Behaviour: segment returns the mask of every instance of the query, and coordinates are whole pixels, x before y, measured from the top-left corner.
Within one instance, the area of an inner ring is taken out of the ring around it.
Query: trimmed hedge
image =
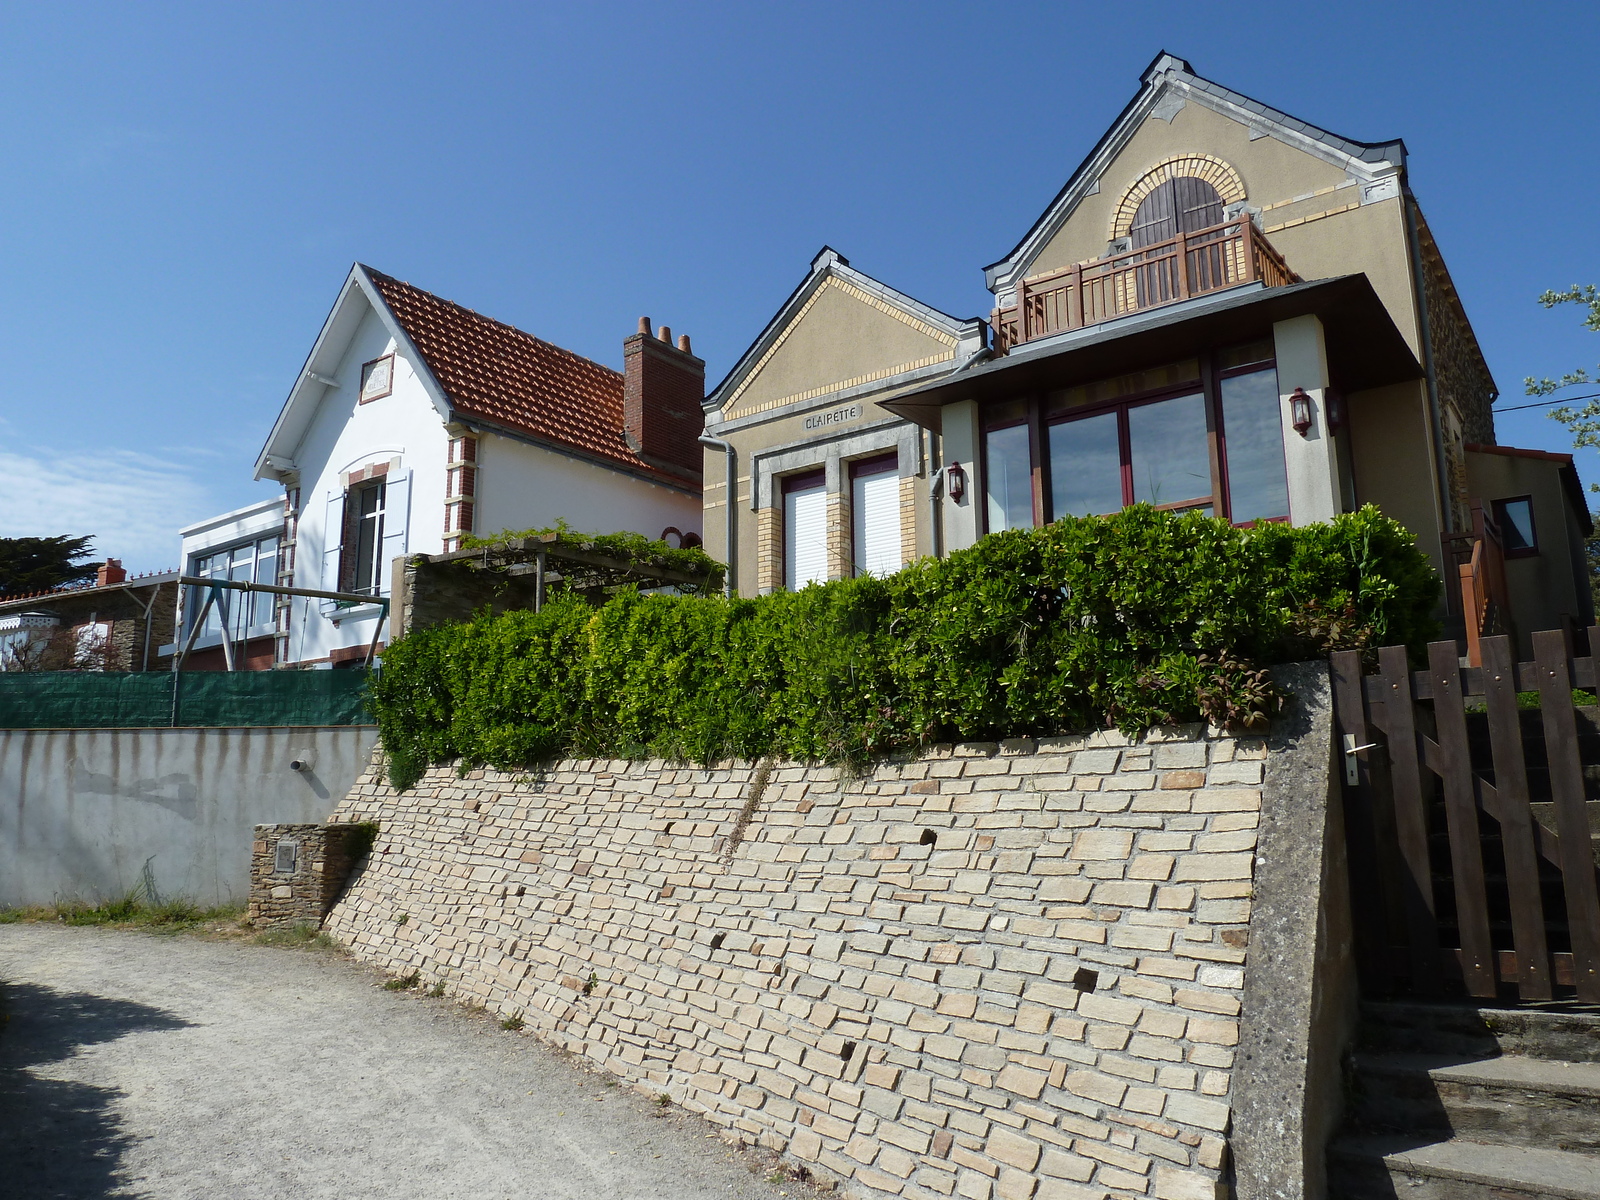
[[[800,760],[858,760],[934,742],[1048,734],[1111,725],[1130,731],[1203,717],[1247,726],[1263,724],[1276,700],[1260,666],[1325,655],[1330,649],[1399,644],[1420,648],[1436,631],[1437,576],[1406,530],[1371,507],[1305,528],[1270,523],[1246,530],[1200,515],[1175,516],[1139,506],[1108,517],[1065,519],[1044,528],[997,533],[942,560],[923,559],[886,578],[862,577],[751,599],[623,594],[596,608],[574,598],[557,598],[538,614],[524,611],[413,632],[388,649],[371,694],[395,786],[408,787],[428,765],[453,760],[511,770],[562,756],[657,757],[698,762],[773,754]]]

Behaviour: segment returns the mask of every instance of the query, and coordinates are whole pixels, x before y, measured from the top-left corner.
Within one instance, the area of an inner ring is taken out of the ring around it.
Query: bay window
[[[987,531],[1031,526],[1035,520],[1035,497],[1041,520],[1110,513],[1143,502],[1161,509],[1226,516],[1236,524],[1288,519],[1288,494],[1279,397],[1270,339],[1209,355],[988,407],[983,418]]]

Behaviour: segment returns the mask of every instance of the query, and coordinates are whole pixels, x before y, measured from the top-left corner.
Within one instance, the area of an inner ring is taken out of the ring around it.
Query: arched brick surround
[[[1200,178],[1216,189],[1224,205],[1240,202],[1246,198],[1246,191],[1242,180],[1235,169],[1223,160],[1207,154],[1185,154],[1171,157],[1155,165],[1135,182],[1125,194],[1114,213],[1110,235],[1114,239],[1127,236],[1140,203],[1161,184],[1169,180],[1187,176]]]

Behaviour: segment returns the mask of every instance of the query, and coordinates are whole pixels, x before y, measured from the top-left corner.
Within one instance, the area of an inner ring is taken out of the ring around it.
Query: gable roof
[[[332,385],[321,372],[334,370],[359,322],[359,313],[351,314],[352,303],[364,298],[412,363],[444,422],[462,421],[543,445],[684,490],[691,484],[650,464],[629,448],[624,437],[623,374],[357,262],[353,268],[258,461],[257,479],[274,470],[271,459],[286,454],[283,445],[297,443],[315,405]]]
[[[966,340],[981,345],[981,322],[974,319],[964,321],[922,303],[850,266],[848,260],[826,245],[812,260],[810,271],[782,305],[754,341],[715,388],[709,390],[703,405],[708,414],[724,410],[779,346],[822,289],[834,281],[872,304],[881,306],[938,341],[949,343],[951,353],[936,363],[926,364],[899,374],[909,375],[938,374],[949,370],[949,361],[958,357],[958,346]],[[879,382],[876,378],[842,381],[841,387]]]
[[[1097,192],[1101,174],[1151,114],[1170,120],[1183,103],[1193,101],[1248,125],[1255,136],[1271,136],[1342,168],[1363,184],[1363,203],[1397,193],[1406,163],[1406,149],[1401,139],[1370,143],[1344,138],[1197,75],[1188,62],[1162,50],[1141,75],[1141,87],[1026,234],[1005,258],[985,268],[986,285],[994,292],[1010,286],[1064,224],[1081,199]]]

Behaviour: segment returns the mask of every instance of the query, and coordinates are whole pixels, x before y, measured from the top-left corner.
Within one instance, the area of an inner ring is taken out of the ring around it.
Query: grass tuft
[[[420,970],[413,970],[408,974],[392,978],[384,983],[385,990],[398,991],[415,989],[420,981]]]
[[[291,926],[265,929],[254,937],[257,944],[289,948],[322,949],[336,948],[337,944],[330,935],[308,922],[298,922]]]

